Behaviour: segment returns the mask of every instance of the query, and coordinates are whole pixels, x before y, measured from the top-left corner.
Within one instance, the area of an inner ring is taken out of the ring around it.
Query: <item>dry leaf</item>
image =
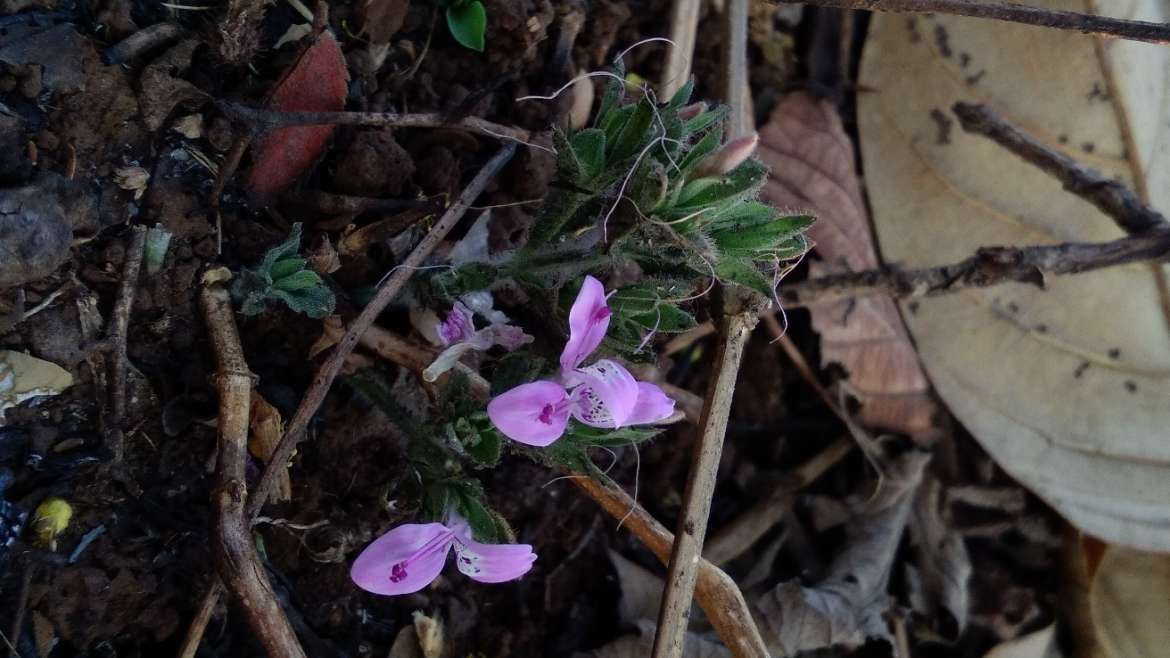
[[[890,638],[883,616],[887,607],[886,588],[891,568],[930,454],[913,450],[883,465],[884,478],[878,491],[857,515],[848,535],[846,547],[830,566],[825,580],[814,587],[802,587],[798,581],[785,582],[758,599],[752,609],[770,651],[777,655],[787,655],[833,646],[855,648],[865,643],[868,638]]]
[[[413,623],[418,642],[423,658],[442,658],[445,650],[445,634],[442,622],[438,617],[430,617],[420,611],[414,611],[412,615]]]
[[[186,138],[193,140],[201,138],[203,133],[203,118],[201,114],[191,114],[179,118],[172,124],[171,129]]]
[[[321,275],[330,274],[339,270],[341,266],[339,255],[337,251],[333,246],[328,236],[323,234],[320,239],[306,254],[309,265],[311,269]]]
[[[1165,656],[1170,646],[1170,555],[1142,552],[1115,545],[1107,549],[1093,579],[1089,594],[1089,605],[1095,633],[1103,654],[1108,658],[1152,658]]]
[[[249,424],[250,433],[248,445],[249,451],[253,457],[266,463],[270,460],[280,441],[284,428],[280,412],[263,398],[259,393],[252,391]],[[278,475],[271,499],[280,502],[291,500],[291,484],[288,469],[284,467]]]
[[[1122,234],[1115,224],[1087,202],[1062,190],[1060,184],[990,141],[959,130],[948,109],[957,101],[984,102],[1035,137],[1091,166],[1129,182],[1157,208],[1170,211],[1170,133],[1165,126],[1170,48],[1120,40],[1103,40],[1073,32],[937,14],[915,16],[875,14],[863,58],[858,112],[865,172],[880,246],[887,262],[913,267],[956,262],[984,245],[1110,240]],[[1162,272],[1148,265],[1131,265],[1074,277],[1051,277],[1045,290],[1018,284],[906,302],[903,313],[933,385],[955,414],[1002,467],[1086,531],[1118,543],[1158,550],[1170,549],[1170,444],[1166,439],[1170,413],[1170,327],[1159,289]],[[1164,23],[1170,16],[1163,0],[1100,5],[1101,12]],[[1039,5],[1084,12],[1083,2],[1047,0]]]
[[[286,44],[298,42],[311,34],[313,29],[311,24],[307,23],[301,24],[291,24],[284,34],[280,37],[274,45],[273,49],[279,49]]]
[[[281,111],[338,111],[344,109],[348,85],[348,75],[344,58],[338,42],[327,29],[295,61],[276,84],[267,103],[268,108]],[[289,126],[274,130],[263,139],[255,153],[247,184],[254,200],[266,204],[294,183],[322,154],[335,129],[333,125]]]
[[[942,484],[929,474],[916,499],[909,525],[912,542],[916,549],[916,570],[921,588],[917,596],[912,598],[913,608],[936,622],[935,630],[945,642],[957,641],[967,624],[969,604],[968,582],[972,571],[972,565],[962,537],[944,517],[942,502]]]
[[[1055,641],[1055,625],[1053,624],[1035,632],[1013,640],[999,644],[983,657],[985,658],[1061,658],[1061,653]]]
[[[373,44],[386,44],[401,29],[410,6],[410,0],[365,0],[361,8],[362,22],[362,31]]]
[[[621,596],[619,604],[619,619],[624,623],[636,623],[642,620],[656,620],[660,609],[664,586],[663,579],[643,567],[627,559],[615,551],[609,550],[610,560],[616,570]]]
[[[809,229],[819,259],[810,263],[810,277],[878,267],[878,261],[856,172],[852,145],[832,104],[804,92],[787,95],[775,108],[768,123],[760,129],[760,145],[756,155],[772,169],[761,197],[777,207],[798,210],[811,209],[818,221]],[[860,419],[866,426],[887,428],[920,438],[930,432],[937,409],[929,394],[929,386],[893,301],[886,298],[872,297],[810,306],[814,327],[821,334],[822,364],[838,362],[848,370],[850,383],[864,398]]]
[[[73,377],[68,371],[53,363],[11,350],[0,350],[0,426],[4,425],[3,420],[5,410],[31,398],[42,396],[51,396],[59,394],[73,384]]]
[[[141,198],[147,186],[151,174],[141,166],[129,166],[115,170],[114,175],[114,181],[121,188],[134,193],[134,199],[137,200]]]

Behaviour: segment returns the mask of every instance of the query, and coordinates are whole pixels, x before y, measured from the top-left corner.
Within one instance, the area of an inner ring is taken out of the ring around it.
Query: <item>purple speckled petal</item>
[[[537,557],[529,544],[486,544],[477,542],[468,538],[460,538],[455,544],[457,566],[460,571],[474,580],[484,583],[500,583],[520,578],[530,570]]]
[[[575,369],[599,346],[608,329],[611,313],[606,298],[604,287],[599,280],[591,276],[586,276],[579,293],[571,308],[569,317],[570,335],[560,358],[562,373],[566,373]]]
[[[504,435],[520,443],[540,447],[547,446],[561,437],[567,425],[569,414],[568,392],[560,384],[548,381],[539,381],[516,387],[492,399],[487,406],[487,413],[493,424]]]
[[[509,351],[513,351],[527,344],[531,343],[534,339],[531,335],[526,334],[520,327],[508,324],[496,324],[482,331],[491,332],[493,343],[500,346]]]
[[[638,383],[629,371],[617,362],[603,359],[585,368],[578,368],[571,379],[575,383],[579,382],[572,395],[573,401],[571,409],[574,418],[581,422],[594,427],[605,428],[617,428],[627,425],[638,399]]]
[[[386,595],[398,595],[416,592],[430,584],[441,572],[450,549],[455,540],[455,533],[440,523],[405,524],[392,529],[369,545],[356,559],[351,569],[351,579],[361,588],[372,593]]]
[[[475,334],[475,329],[473,321],[473,312],[461,302],[456,302],[445,320],[438,325],[437,333],[442,344],[446,346],[467,340]]]
[[[651,383],[638,381],[638,390],[637,401],[630,415],[626,420],[627,425],[649,424],[665,419],[674,413],[675,401],[666,395],[658,386]]]

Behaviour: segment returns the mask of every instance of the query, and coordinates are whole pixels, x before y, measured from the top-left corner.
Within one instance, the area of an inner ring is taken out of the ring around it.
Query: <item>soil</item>
[[[250,206],[239,174],[227,182],[216,219],[213,192],[228,153],[244,133],[216,110],[214,99],[260,104],[303,46],[272,47],[294,25],[306,22],[287,2],[269,4],[255,24],[223,22],[222,10],[121,0],[24,2],[0,19],[0,236],[9,241],[2,205],[23,188],[36,194],[54,231],[19,262],[0,263],[0,349],[21,350],[66,368],[76,383],[62,394],[7,410],[0,431],[0,465],[14,473],[4,499],[29,511],[50,495],[68,499],[74,512],[53,553],[32,549],[29,533],[7,554],[0,589],[0,628],[7,632],[20,607],[25,621],[11,639],[23,656],[174,656],[214,571],[209,541],[216,434],[215,359],[196,299],[201,271],[214,262],[236,269],[254,264],[287,236],[292,222],[305,222],[306,248],[400,216],[404,210],[367,202],[325,212],[305,196],[327,194],[406,202],[458,192],[497,146],[493,138],[454,129],[339,128],[316,165],[270,208]],[[566,656],[600,647],[628,630],[617,610],[622,588],[608,554],[613,550],[657,573],[664,571],[648,551],[556,472],[509,453],[498,468],[480,472],[489,502],[540,555],[533,572],[511,585],[480,586],[450,572],[420,594],[384,598],[362,592],[349,579],[349,565],[363,547],[395,524],[417,518],[405,476],[406,441],[399,424],[339,381],[315,420],[291,467],[292,501],[267,506],[256,534],[271,580],[310,656],[384,656],[416,611],[443,619],[448,656]],[[569,103],[517,103],[517,96],[552,93],[577,71],[595,70],[638,39],[666,34],[670,3],[662,0],[485,0],[489,21],[484,54],[468,51],[453,40],[430,3],[414,0],[375,67],[357,3],[332,2],[328,20],[350,64],[346,109],[472,115],[536,132],[564,119]],[[713,531],[732,520],[845,429],[762,333],[748,347],[711,518]],[[997,641],[1051,622],[1059,587],[1057,551],[1044,537],[1012,531],[1021,518],[1053,523],[1041,504],[1030,498],[1019,511],[961,510],[955,523],[981,527],[1000,521],[1013,535],[969,538],[974,565],[972,620],[959,638],[938,639],[938,620],[908,615],[916,655],[979,656]],[[765,564],[764,586],[800,577],[811,583],[845,541],[839,530],[817,531],[820,501],[844,500],[870,480],[867,462],[855,453],[806,490],[786,524],[788,540],[777,554],[756,546],[728,567],[737,578]],[[246,356],[261,395],[289,419],[323,357],[308,358],[322,323],[274,305],[258,317],[238,319]],[[128,327],[124,461],[115,465],[108,449],[109,369],[105,347],[132,225],[161,226],[174,235],[165,262],[141,280]],[[640,450],[617,449],[610,474],[669,528],[678,514],[696,430],[682,423]],[[342,316],[348,318],[421,233],[413,229],[342,254],[331,280]],[[553,175],[549,154],[523,148],[476,203],[485,207],[542,198]],[[957,426],[946,437],[951,460],[939,467],[946,483],[1015,488]],[[263,656],[242,615],[228,602],[218,608],[199,648],[199,656]],[[708,337],[666,363],[670,383],[702,393],[715,343]],[[836,49],[817,45],[823,16],[776,28],[791,32],[791,61],[817,62],[816,71],[832,70]],[[105,65],[101,55],[120,39],[162,21],[181,26],[183,34],[140,52],[124,65]],[[514,248],[539,205],[496,209],[490,228],[490,250]],[[426,414],[428,399],[415,376],[367,354],[404,407]],[[717,94],[719,31],[703,30],[694,62],[699,98]],[[627,56],[627,68],[652,81],[661,71],[661,47],[642,47]],[[790,313],[788,333],[815,363],[818,342],[805,313]],[[775,97],[777,72],[753,49],[759,98]],[[408,307],[423,291],[413,290],[378,323],[409,333]],[[115,174],[139,166],[151,174],[144,190],[124,189]],[[570,16],[584,8],[588,19],[574,40],[562,39]],[[891,656],[887,644],[876,641],[848,655]],[[251,53],[231,64],[223,55],[227,38]],[[804,86],[809,69],[783,71],[789,85]],[[13,322],[56,291],[61,295],[34,316]],[[84,201],[96,212],[68,212]],[[9,56],[15,40],[23,56]]]

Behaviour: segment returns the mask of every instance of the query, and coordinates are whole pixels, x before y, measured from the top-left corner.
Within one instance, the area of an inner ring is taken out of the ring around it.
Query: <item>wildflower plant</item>
[[[270,301],[280,301],[293,310],[312,318],[322,319],[332,313],[336,302],[333,293],[318,274],[307,267],[308,261],[298,254],[301,240],[301,223],[296,223],[285,241],[267,252],[261,262],[255,267],[242,269],[230,291],[245,315],[257,315],[264,311]]]
[[[751,156],[758,142],[755,135],[723,143],[722,121],[727,108],[691,102],[693,82],[661,104],[647,88],[630,97],[619,60],[591,126],[575,132],[555,131],[556,173],[544,205],[525,242],[515,250],[469,262],[431,277],[425,289],[447,304],[444,318],[432,315],[425,333],[442,349],[422,378],[432,384],[447,376],[435,422],[412,429],[410,481],[417,486],[423,523],[400,525],[370,545],[353,565],[355,583],[373,593],[396,594],[416,591],[436,578],[453,548],[459,570],[480,582],[499,582],[524,575],[536,559],[531,546],[517,543],[505,520],[487,506],[474,472],[495,466],[507,450],[574,473],[602,476],[591,458],[591,449],[635,445],[660,433],[657,424],[673,416],[675,404],[657,385],[637,380],[622,362],[647,358],[655,334],[686,331],[694,326],[693,304],[718,282],[763,299],[774,298],[775,284],[810,246],[804,235],[813,217],[785,214],[755,200],[768,170]],[[528,318],[560,334],[560,354],[554,366],[537,354],[530,335],[493,307],[489,291],[505,289],[528,298]],[[472,395],[467,375],[452,366],[472,351],[489,354],[482,368],[491,381],[489,401]],[[357,379],[354,386],[391,413],[397,403],[386,389]],[[623,282],[607,293],[602,280]]]

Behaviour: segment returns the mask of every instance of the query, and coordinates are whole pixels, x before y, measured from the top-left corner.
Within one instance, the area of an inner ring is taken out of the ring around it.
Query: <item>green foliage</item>
[[[446,8],[446,19],[449,30],[452,35],[460,44],[469,49],[481,52],[485,49],[486,11],[484,6],[480,0],[459,0]]]
[[[616,430],[593,428],[571,419],[565,433],[561,438],[546,447],[538,449],[525,448],[524,451],[534,460],[552,466],[566,469],[574,473],[585,474],[596,474],[598,470],[589,456],[590,448],[614,448],[628,446],[637,446],[652,439],[662,432],[661,428],[650,426],[624,427]]]
[[[608,82],[592,125],[576,132],[555,132],[556,178],[524,246],[489,265],[471,264],[438,276],[441,288],[449,294],[487,288],[506,278],[528,290],[534,297],[559,301],[562,312],[567,309],[565,288],[572,287],[587,273],[602,274],[606,271],[641,272],[641,280],[615,293],[608,348],[625,357],[641,356],[648,333],[684,331],[695,323],[684,302],[701,295],[716,280],[770,297],[785,261],[799,257],[810,245],[803,234],[814,219],[806,215],[786,215],[754,200],[767,178],[767,167],[752,158],[736,163],[722,147],[725,107],[689,106],[694,83],[686,85],[666,103],[659,103],[650,91],[632,91],[624,80],[625,72],[619,64]]]
[[[294,311],[317,319],[324,318],[333,312],[335,305],[335,296],[317,273],[306,268],[307,260],[297,255],[301,239],[301,225],[296,223],[287,240],[266,253],[262,261],[256,267],[242,269],[232,286],[231,292],[245,315],[256,315],[264,311],[269,301],[278,300],[284,303]]]

